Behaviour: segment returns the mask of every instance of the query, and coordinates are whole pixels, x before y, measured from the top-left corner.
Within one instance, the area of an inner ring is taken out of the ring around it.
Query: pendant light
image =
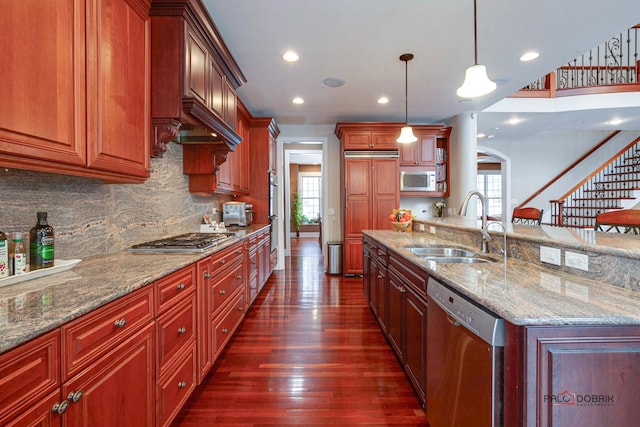
[[[401,133],[396,141],[399,143],[411,143],[417,141],[417,139],[413,133],[411,126],[408,125],[408,61],[413,59],[414,55],[410,53],[405,53],[398,58],[405,63],[405,126],[401,128]]]
[[[475,64],[466,69],[465,79],[461,87],[459,87],[456,93],[459,97],[466,98],[472,98],[482,96],[494,91],[496,88],[496,83],[490,80],[487,75],[486,66],[478,64],[477,43],[477,33],[476,0],[474,0],[474,42]]]

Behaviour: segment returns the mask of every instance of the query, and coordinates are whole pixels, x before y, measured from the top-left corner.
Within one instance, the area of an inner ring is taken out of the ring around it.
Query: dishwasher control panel
[[[442,308],[457,324],[463,326],[478,336],[491,345],[500,347],[504,345],[504,320],[496,316],[492,313],[475,304],[475,303],[434,279],[429,277],[427,289],[428,294],[438,306]]]

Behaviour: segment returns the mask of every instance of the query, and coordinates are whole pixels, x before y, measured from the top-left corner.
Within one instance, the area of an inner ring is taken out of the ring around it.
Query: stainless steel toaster
[[[251,225],[253,218],[253,209],[252,204],[244,202],[227,202],[223,204],[223,220],[225,227],[230,226],[246,226]]]

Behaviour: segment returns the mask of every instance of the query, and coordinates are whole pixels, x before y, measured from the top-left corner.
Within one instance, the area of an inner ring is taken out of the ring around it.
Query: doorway
[[[323,167],[323,147],[322,142],[314,141],[291,141],[283,142],[284,162],[283,166],[284,176],[284,188],[282,188],[284,237],[285,256],[291,256],[291,237],[296,238],[298,233],[292,219],[292,209],[294,201],[294,195],[299,195],[301,199],[303,222],[300,226],[299,232],[300,237],[316,238],[321,248],[322,243],[323,193],[324,184]]]
[[[502,222],[510,222],[512,213],[510,171],[511,159],[498,151],[487,147],[478,146],[477,153],[477,181],[478,189],[485,197],[489,206],[488,215]],[[491,191],[497,187],[499,194]]]

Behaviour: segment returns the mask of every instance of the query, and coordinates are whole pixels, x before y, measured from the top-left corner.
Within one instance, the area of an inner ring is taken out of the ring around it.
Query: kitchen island
[[[499,252],[503,244],[503,232],[491,232],[490,255],[496,262],[466,264],[429,261],[411,252],[408,248],[419,246],[454,246],[480,253],[480,232],[473,221],[458,217],[422,221],[414,224],[414,230],[419,230],[422,223],[427,232],[401,233],[377,230],[365,232],[365,259],[369,250],[369,273],[376,276],[372,281],[365,275],[365,293],[369,296],[374,314],[420,395],[430,371],[428,358],[423,360],[424,377],[420,377],[420,366],[411,361],[411,346],[428,348],[426,333],[426,284],[428,278],[433,278],[505,320],[502,402],[504,426],[568,425],[628,425],[640,415],[635,399],[640,391],[640,295],[628,270],[620,274],[619,287],[606,281],[615,279],[614,266],[638,264],[635,239],[628,236],[588,236],[583,238],[576,234],[564,239],[551,239],[544,227],[507,227],[507,247],[509,255],[505,263]],[[588,252],[593,279],[583,272],[574,275],[571,268],[536,262],[540,244],[564,250]],[[424,298],[424,314],[416,316],[415,303],[397,296],[401,294]],[[624,241],[623,248],[612,244],[593,245],[594,238],[603,242]],[[397,301],[402,301],[407,312],[398,314]],[[406,320],[398,330],[398,319],[414,319],[413,324]],[[417,340],[425,341],[419,346],[414,345]],[[609,266],[599,266],[604,259]],[[422,335],[415,333],[422,327]]]

